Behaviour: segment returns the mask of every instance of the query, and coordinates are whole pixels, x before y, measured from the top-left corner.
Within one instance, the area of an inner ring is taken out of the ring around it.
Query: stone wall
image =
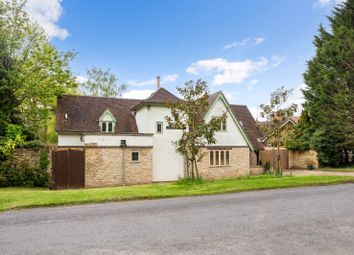
[[[152,182],[152,147],[129,147],[124,150],[118,147],[85,147],[85,187],[94,187],[113,186],[127,184],[127,185],[136,184],[148,183]],[[139,152],[139,162],[132,161],[132,151]],[[124,158],[124,166],[122,160],[123,156]],[[123,168],[124,170],[124,178],[123,175]]]
[[[296,169],[294,168],[302,169],[306,169],[307,167],[308,162],[312,162],[312,165],[315,167],[313,168],[318,168],[319,164],[317,158],[317,154],[315,151],[311,150],[306,151],[302,152],[295,151],[291,150],[289,150],[289,168]]]
[[[256,152],[255,152],[251,150],[250,151],[250,166],[253,167],[258,165]]]
[[[15,168],[18,167],[22,167],[22,166],[30,168],[35,168],[39,167],[40,152],[40,148],[18,148],[17,150],[16,148],[11,157],[11,158],[2,163],[3,165],[7,165]]]
[[[199,164],[198,162],[199,172],[203,179],[217,179],[232,178],[234,177],[248,175],[250,170],[250,155],[248,147],[229,147],[225,148],[209,147],[202,150],[205,155]],[[228,150],[230,154],[230,161],[228,166],[210,166],[210,161],[209,154],[210,150]]]

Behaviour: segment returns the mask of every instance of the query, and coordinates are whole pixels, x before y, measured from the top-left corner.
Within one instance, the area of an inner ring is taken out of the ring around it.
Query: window
[[[227,129],[227,123],[225,119],[220,125],[220,127],[219,131],[226,131]],[[214,116],[214,117],[211,118],[218,118]]]
[[[212,151],[210,151],[210,164],[211,166],[214,165],[214,152]]]
[[[117,121],[113,114],[111,113],[109,109],[108,109],[104,111],[99,118],[99,122],[100,130],[103,132],[114,132]]]
[[[132,152],[132,161],[139,161],[139,152]]]
[[[210,166],[229,166],[230,162],[230,155],[229,150],[211,150],[209,153],[209,160]]]
[[[102,122],[101,127],[101,131],[104,132],[113,132],[113,122]]]
[[[163,133],[163,123],[161,122],[157,122],[156,125],[156,133],[161,134]]]
[[[221,124],[221,131],[226,131],[227,125],[226,124],[226,120],[224,120]]]

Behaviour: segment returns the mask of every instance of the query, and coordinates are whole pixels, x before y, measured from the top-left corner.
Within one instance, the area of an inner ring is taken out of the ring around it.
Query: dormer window
[[[111,112],[108,109],[103,112],[104,113],[100,116],[99,121],[99,125],[102,133],[103,132],[114,132],[115,130],[116,119]]]

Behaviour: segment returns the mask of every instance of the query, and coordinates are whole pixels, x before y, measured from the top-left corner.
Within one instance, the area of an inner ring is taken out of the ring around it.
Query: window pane
[[[215,165],[219,165],[219,151],[215,151]]]
[[[139,161],[139,152],[132,152],[132,161]]]
[[[111,132],[113,131],[113,124],[114,123],[110,122],[108,124],[108,131]]]
[[[162,128],[163,124],[159,122],[157,123],[156,124],[156,132],[158,133],[162,133]]]
[[[222,130],[225,131],[226,131],[226,119],[222,124]]]
[[[226,153],[226,165],[229,165],[229,151],[224,152]]]
[[[106,132],[106,122],[102,122],[102,131],[105,132]]]
[[[224,161],[224,151],[221,151],[220,154],[220,165],[224,165],[225,164]]]
[[[214,165],[214,152],[212,151],[210,151],[210,165]]]

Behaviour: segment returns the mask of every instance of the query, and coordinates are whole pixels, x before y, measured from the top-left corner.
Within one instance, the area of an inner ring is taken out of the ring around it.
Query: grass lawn
[[[159,183],[135,186],[70,190],[50,190],[38,188],[0,188],[0,211],[20,208],[39,207],[61,205],[92,203],[112,201],[147,199],[153,199],[171,197],[190,196],[225,193],[256,190],[307,186],[324,185],[347,183],[354,183],[354,177],[342,176],[317,176],[285,177],[279,178],[272,176],[250,176],[226,180],[208,181],[199,184],[167,183]]]
[[[335,168],[330,167],[320,168],[317,170],[321,171],[338,172],[354,172],[354,165],[351,165],[347,166]]]

